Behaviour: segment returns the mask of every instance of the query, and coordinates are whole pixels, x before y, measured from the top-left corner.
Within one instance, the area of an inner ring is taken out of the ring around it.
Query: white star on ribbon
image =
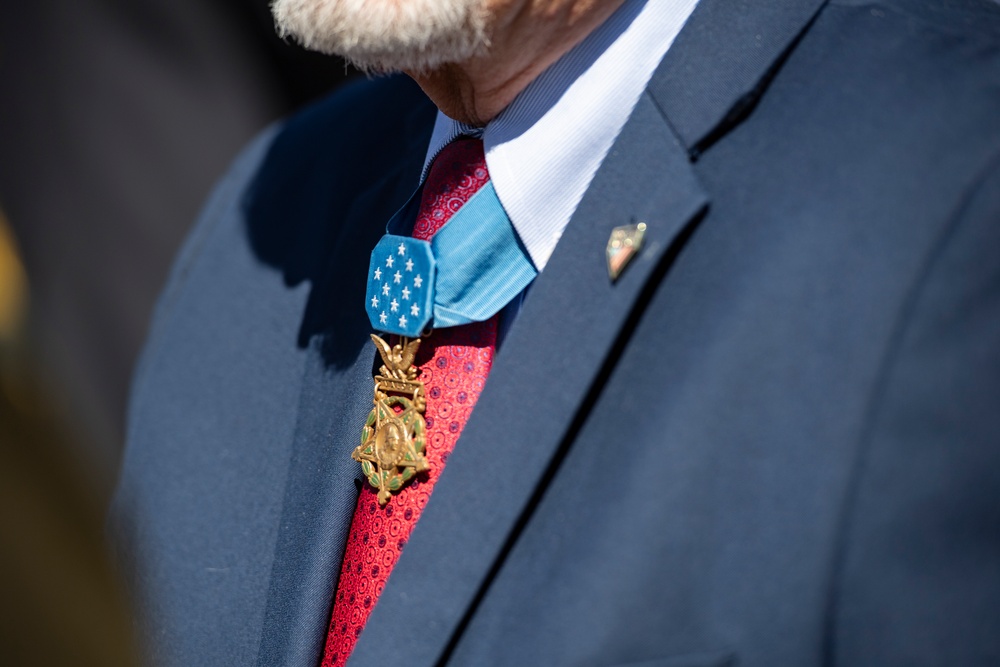
[[[386,265],[388,268],[392,268],[394,263],[394,259],[391,255],[387,257],[386,261]]]
[[[417,275],[414,279],[414,286],[419,289],[422,285],[423,280],[421,276]]]
[[[374,273],[374,279],[377,280],[381,280],[381,272],[380,268],[376,268],[375,272]]]
[[[413,263],[412,259],[407,259],[405,266],[407,271],[410,272],[413,270],[414,263]]]
[[[407,319],[405,315],[404,315],[399,318],[399,326],[402,327],[406,327],[407,325]]]
[[[379,299],[375,296],[373,296],[371,301],[373,309],[374,308],[378,308],[379,304]]]
[[[401,256],[405,255],[405,244],[401,243],[398,247],[398,254]]]
[[[400,284],[401,282],[402,277],[401,272],[397,271],[394,275],[394,283],[396,284]]]
[[[384,283],[383,286],[382,292],[384,296],[388,296],[390,292],[390,287],[388,283]]]
[[[410,309],[411,315],[415,317],[419,317],[420,311],[420,309],[418,305],[414,303],[411,307]]]
[[[383,325],[387,323],[387,319],[388,319],[387,315],[384,311],[379,315],[380,323],[383,324]]]
[[[395,312],[398,310],[399,304],[394,298],[390,303],[390,308],[391,312]]]
[[[410,290],[406,287],[404,287],[402,291],[402,298],[405,300],[409,300],[410,296]]]

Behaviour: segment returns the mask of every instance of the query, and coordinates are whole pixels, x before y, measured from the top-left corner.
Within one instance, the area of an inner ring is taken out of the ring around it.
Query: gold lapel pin
[[[616,281],[626,267],[641,248],[647,226],[643,221],[635,225],[617,227],[613,229],[606,248],[606,253],[609,275],[612,281]]]

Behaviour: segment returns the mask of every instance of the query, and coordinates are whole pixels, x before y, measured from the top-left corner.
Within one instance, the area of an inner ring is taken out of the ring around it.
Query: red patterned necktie
[[[338,667],[345,664],[410,534],[429,498],[431,492],[480,394],[492,364],[496,346],[498,315],[488,320],[435,331],[421,343],[416,360],[426,390],[427,404],[425,415],[427,434],[425,454],[430,468],[425,477],[418,477],[380,508],[375,490],[367,484],[362,488],[349,533],[321,667]],[[413,233],[414,238],[429,240],[465,202],[489,181],[482,141],[463,137],[446,146],[435,159],[427,176]]]

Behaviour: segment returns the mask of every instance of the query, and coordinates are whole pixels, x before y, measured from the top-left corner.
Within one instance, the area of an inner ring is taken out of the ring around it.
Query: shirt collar
[[[438,113],[426,156],[422,179],[435,155],[454,138],[464,134],[482,137],[491,178],[498,197],[537,269],[541,272],[600,165],[641,96],[658,65],[694,9],[698,0],[628,0],[601,26],[539,76],[484,128],[474,128]]]

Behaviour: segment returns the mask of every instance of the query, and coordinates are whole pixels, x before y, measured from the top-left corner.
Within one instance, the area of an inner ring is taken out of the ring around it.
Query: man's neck
[[[600,25],[622,4],[623,0],[497,0],[494,4],[495,19],[488,53],[463,62],[446,65],[429,72],[408,72],[442,112],[454,119],[476,126],[483,126],[495,117],[536,77]]]

